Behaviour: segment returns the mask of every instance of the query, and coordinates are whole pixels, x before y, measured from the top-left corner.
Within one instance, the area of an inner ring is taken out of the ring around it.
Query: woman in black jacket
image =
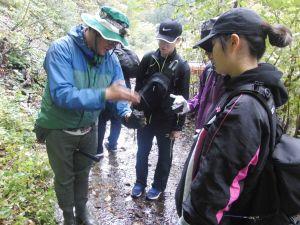
[[[176,194],[176,203],[178,212],[181,217],[178,224],[213,225],[217,224],[228,225],[260,224],[265,225],[283,225],[288,224],[287,219],[279,210],[278,196],[272,164],[268,161],[269,150],[270,135],[271,128],[266,111],[257,99],[249,95],[241,94],[235,97],[223,107],[225,100],[232,92],[247,86],[254,87],[268,102],[272,106],[279,107],[287,101],[287,93],[280,79],[283,74],[272,65],[258,62],[265,52],[265,40],[268,36],[270,44],[279,47],[284,47],[291,43],[292,39],[291,32],[282,25],[272,26],[261,19],[254,11],[244,8],[237,8],[229,11],[220,16],[214,25],[209,35],[201,41],[212,48],[213,60],[218,74],[228,74],[225,80],[225,94],[217,106],[215,116],[205,126],[199,135],[198,139],[186,162]]]

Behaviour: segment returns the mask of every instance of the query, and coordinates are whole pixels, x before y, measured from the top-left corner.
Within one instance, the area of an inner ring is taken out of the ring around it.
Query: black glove
[[[134,129],[138,129],[144,127],[146,124],[146,119],[144,115],[143,111],[133,110],[129,117],[125,118],[124,116],[122,119],[122,124],[128,128]]]

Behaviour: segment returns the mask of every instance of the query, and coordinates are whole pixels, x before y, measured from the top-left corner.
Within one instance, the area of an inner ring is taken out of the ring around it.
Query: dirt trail
[[[191,129],[186,129],[185,134],[179,139],[175,141],[173,153],[173,161],[170,175],[167,187],[163,195],[158,201],[152,202],[146,201],[144,195],[139,199],[132,199],[130,195],[131,190],[135,181],[135,166],[137,146],[134,131],[123,128],[121,134],[119,141],[118,150],[117,154],[109,154],[105,149],[105,157],[99,163],[95,164],[91,172],[90,179],[90,189],[89,206],[93,214],[98,220],[100,225],[111,225],[109,224],[119,225],[166,224],[176,224],[178,218],[176,213],[174,196],[177,183],[180,177],[183,165],[191,145],[192,140]],[[149,158],[148,189],[151,185],[154,171],[157,159],[157,146],[155,142]]]
[[[105,148],[104,158],[98,163],[94,164],[90,174],[90,193],[88,205],[92,214],[97,220],[100,225],[176,225],[178,218],[175,206],[175,199],[174,199],[176,187],[181,175],[182,168],[192,144],[193,128],[193,121],[187,121],[186,129],[182,132],[182,137],[176,140],[174,145],[172,166],[167,187],[165,191],[158,201],[149,201],[145,200],[145,195],[138,199],[132,199],[130,195],[131,190],[135,181],[135,164],[137,147],[135,135],[135,131],[122,128],[119,142],[117,154],[109,154]],[[151,185],[157,160],[157,146],[154,140],[154,145],[149,157],[148,189]],[[58,206],[56,216],[60,224],[62,224],[62,216]],[[300,214],[297,219],[300,220]]]

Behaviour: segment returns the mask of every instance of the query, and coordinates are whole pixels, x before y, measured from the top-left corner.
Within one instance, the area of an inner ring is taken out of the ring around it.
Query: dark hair
[[[243,37],[247,40],[249,48],[250,53],[251,55],[256,57],[258,60],[261,59],[261,58],[265,52],[266,48],[265,37],[257,35],[243,35]]]
[[[292,34],[290,30],[286,27],[282,25],[279,24],[272,26],[267,23],[263,23],[262,27],[266,35],[268,35],[269,41],[271,45],[279,47],[285,47],[289,45],[292,41]]]
[[[265,22],[262,26],[263,30],[263,34],[261,35],[254,34],[250,35],[240,35],[244,38],[245,38],[249,46],[249,50],[251,55],[255,57],[259,60],[263,55],[265,53],[266,47],[265,40],[267,36],[268,36],[270,44],[273,46],[280,47],[285,47],[289,45],[292,41],[292,34],[290,30],[284,26],[282,25],[276,25],[272,26],[266,23]],[[223,50],[225,50],[226,42],[229,38],[231,34],[224,34],[220,36],[219,36],[221,44]]]
[[[223,51],[225,51],[226,45],[226,41],[228,41],[230,37],[230,34],[224,34],[216,36],[219,38]]]

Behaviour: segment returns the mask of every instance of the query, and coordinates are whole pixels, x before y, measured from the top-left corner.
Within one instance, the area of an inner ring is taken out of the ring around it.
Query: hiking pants
[[[96,154],[97,140],[97,132],[94,125],[91,131],[84,135],[77,135],[79,136],[68,134],[61,130],[51,130],[46,139],[46,146],[50,164],[55,176],[54,181],[55,190],[59,205],[62,210],[67,208],[85,205],[88,199],[88,182],[89,172],[93,161],[75,150],[80,148],[80,151],[86,152],[92,154]]]
[[[108,115],[105,112],[100,114],[98,124],[98,143],[97,154],[99,154],[103,153],[103,142],[105,134],[106,128],[106,124],[109,119],[110,121],[110,130],[108,138],[108,146],[112,149],[116,148],[118,144],[118,140],[121,132],[122,123],[121,125],[121,119],[116,116]],[[105,113],[106,115],[103,114]]]
[[[106,130],[106,125],[108,120],[110,120],[111,123],[110,128],[110,133],[108,139],[108,146],[112,149],[116,148],[117,147],[117,143],[120,135],[121,129],[121,120],[118,116],[114,115],[109,111],[108,112],[104,111],[100,114],[98,124],[98,141],[97,154],[99,154],[103,153],[103,142]]]
[[[173,141],[169,138],[170,132],[163,132],[157,128],[152,127],[148,125],[143,128],[137,130],[137,139],[138,147],[136,165],[136,183],[141,184],[146,187],[147,186],[148,166],[148,157],[150,153],[152,146],[152,142],[155,136],[156,137],[158,146],[158,159],[154,175],[154,180],[152,186],[160,191],[164,191],[166,187],[169,174],[172,162],[172,155]]]

